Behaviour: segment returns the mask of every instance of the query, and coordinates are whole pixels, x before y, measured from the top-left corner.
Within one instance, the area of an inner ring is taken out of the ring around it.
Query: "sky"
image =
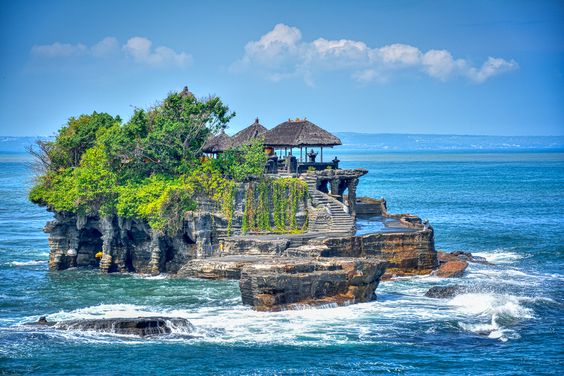
[[[257,116],[268,129],[290,118],[305,118],[333,132],[499,135],[564,135],[564,2],[560,1],[290,1],[24,1],[0,1],[0,136],[52,136],[70,117],[95,111],[119,115],[127,121],[135,108],[146,108],[185,86],[198,96],[218,95],[237,115],[230,123],[227,133],[233,133],[251,124]]]

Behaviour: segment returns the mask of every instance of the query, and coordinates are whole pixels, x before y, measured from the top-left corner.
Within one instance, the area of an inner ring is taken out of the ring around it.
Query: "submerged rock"
[[[455,296],[466,292],[467,290],[466,288],[459,285],[452,285],[450,286],[434,286],[429,289],[425,294],[425,296],[430,298],[445,299],[453,298]]]
[[[153,317],[127,318],[116,318],[94,319],[74,320],[55,322],[48,322],[45,317],[41,317],[37,322],[26,324],[37,326],[48,326],[62,330],[75,330],[92,331],[124,335],[133,335],[142,337],[169,334],[175,329],[182,333],[191,333],[194,329],[193,325],[187,320],[183,318]]]

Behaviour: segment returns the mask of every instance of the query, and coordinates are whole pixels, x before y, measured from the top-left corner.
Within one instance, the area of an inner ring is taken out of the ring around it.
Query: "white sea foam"
[[[531,299],[504,294],[469,293],[456,296],[449,303],[456,311],[465,316],[474,317],[480,322],[460,322],[459,325],[465,330],[479,334],[486,335],[490,338],[505,341],[520,337],[517,333],[507,326],[522,320],[533,318],[533,310],[523,305],[523,303]]]
[[[533,299],[506,294],[483,292],[458,295],[450,300],[428,299],[423,296],[429,287],[446,281],[432,276],[423,276],[408,278],[399,278],[394,282],[382,283],[377,290],[378,301],[341,307],[329,306],[278,312],[257,312],[240,304],[239,296],[222,299],[223,305],[213,304],[213,300],[217,301],[217,287],[212,284],[193,292],[203,299],[209,295],[211,305],[186,309],[130,304],[105,304],[68,311],[62,311],[46,316],[51,321],[103,318],[161,317],[178,317],[187,319],[195,326],[194,339],[181,338],[187,328],[173,328],[173,335],[151,340],[166,341],[195,341],[230,344],[237,343],[259,343],[314,346],[323,346],[329,344],[346,344],[392,340],[413,324],[427,326],[427,334],[432,335],[440,331],[443,324],[455,320],[463,331],[480,334],[487,338],[505,341],[519,336],[512,328],[515,322],[533,317],[533,310],[527,306]],[[470,282],[479,288],[484,280],[490,285],[500,282],[512,284],[534,283],[535,279],[518,269],[496,266],[472,264],[466,277],[459,280],[463,284]],[[94,341],[108,341],[108,334],[75,332],[75,340],[83,340],[84,336]],[[138,338],[126,338],[119,336],[120,341],[140,342]],[[69,331],[65,336],[74,335]],[[36,317],[26,321],[34,321]]]
[[[476,252],[472,252],[472,255],[486,258],[487,261],[496,264],[505,264],[512,263],[529,256],[527,255],[518,253],[502,249],[494,249],[496,250],[488,251]]]
[[[33,260],[29,261],[13,261],[8,263],[8,265],[16,267],[26,266],[30,266],[41,265],[47,264],[47,260]]]

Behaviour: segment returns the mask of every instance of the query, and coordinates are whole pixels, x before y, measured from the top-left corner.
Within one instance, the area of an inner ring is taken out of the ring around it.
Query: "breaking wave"
[[[47,260],[33,260],[31,261],[14,261],[7,263],[10,266],[18,267],[27,266],[46,265],[48,262]]]

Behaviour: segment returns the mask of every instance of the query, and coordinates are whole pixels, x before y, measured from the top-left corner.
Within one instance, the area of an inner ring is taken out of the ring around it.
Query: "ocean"
[[[486,258],[493,265],[471,264],[463,279],[445,280],[430,276],[402,278],[379,285],[376,301],[356,305],[266,313],[256,312],[241,304],[237,281],[174,280],[165,276],[101,275],[93,270],[48,271],[48,238],[41,230],[52,214],[26,201],[33,175],[27,155],[19,153],[0,153],[0,374],[167,375],[205,374],[220,375],[357,375],[387,373],[404,375],[483,374],[491,375],[562,374],[564,370],[564,271],[564,154],[560,151],[440,151],[386,152],[336,148],[331,153],[337,153],[344,168],[366,167],[369,171],[359,185],[359,195],[386,198],[391,213],[412,213],[427,219],[435,229],[436,249],[447,251],[463,250]],[[179,331],[170,337],[150,339],[82,332],[29,329],[21,325],[44,315],[50,320],[161,315],[188,318],[197,329],[190,337]],[[473,286],[473,292],[442,300],[423,297],[427,289],[435,285],[460,284]],[[361,222],[361,231],[370,231],[371,222]]]

